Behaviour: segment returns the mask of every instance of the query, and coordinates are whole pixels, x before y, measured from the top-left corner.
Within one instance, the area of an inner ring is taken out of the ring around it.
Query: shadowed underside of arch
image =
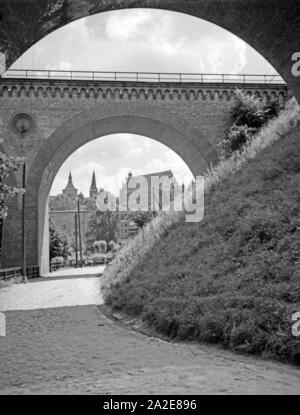
[[[53,31],[77,19],[98,13],[120,9],[137,8],[150,8],[168,10],[187,14],[204,19],[226,29],[241,38],[265,57],[276,69],[286,81],[291,91],[299,98],[300,90],[299,78],[292,76],[291,69],[293,64],[292,55],[299,50],[300,26],[300,2],[296,0],[175,0],[47,0],[40,1],[32,0],[21,1],[14,0],[0,0],[1,19],[0,32],[0,51],[6,54],[8,67],[30,47],[35,43]]]

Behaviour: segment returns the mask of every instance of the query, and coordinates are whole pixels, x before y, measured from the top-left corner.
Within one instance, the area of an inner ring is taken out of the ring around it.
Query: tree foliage
[[[95,211],[92,215],[89,221],[88,226],[87,233],[86,231],[87,249],[89,251],[94,251],[94,246],[95,241],[106,241],[107,245],[111,241],[116,239],[116,234],[118,215],[116,212],[107,211],[105,212]]]
[[[0,152],[0,219],[5,219],[7,215],[8,211],[8,204],[12,197],[25,190],[24,189],[20,189],[7,184],[7,180],[12,172],[17,170],[20,165],[23,161],[23,159],[16,157],[8,156],[4,153]],[[1,139],[0,142],[1,145]]]
[[[114,240],[111,240],[108,245],[110,250],[112,253],[116,253],[119,250],[120,246],[121,245],[117,244]]]
[[[100,240],[102,241],[96,241],[93,243],[93,247],[95,251],[96,251],[100,254],[105,254],[107,251],[107,245],[108,245],[106,241],[104,240]]]
[[[61,257],[65,259],[70,255],[70,250],[68,244],[67,239],[65,236],[59,235],[55,228],[54,224],[50,221],[49,225],[50,253],[50,260],[57,257]]]
[[[220,142],[218,146],[221,157],[229,158],[234,153],[242,150],[243,148],[262,127],[271,119],[278,116],[280,111],[280,106],[277,99],[266,105],[261,99],[247,94],[241,90],[236,90],[236,101],[231,111],[233,123],[226,138]]]

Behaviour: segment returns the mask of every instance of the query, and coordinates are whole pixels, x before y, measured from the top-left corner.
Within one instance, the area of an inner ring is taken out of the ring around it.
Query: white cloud
[[[153,10],[141,10],[133,9],[100,14],[76,21],[50,34],[27,52],[13,67],[34,67],[50,69],[98,70],[119,71],[182,72],[214,72],[227,73],[240,71],[247,72],[253,72],[253,68],[257,67],[262,71],[268,73],[275,73],[270,65],[257,53],[240,39],[228,32],[212,24],[184,14]]]
[[[61,61],[61,63],[60,61],[57,69],[62,70],[71,70],[72,68],[72,64],[69,62],[65,61]],[[53,68],[47,68],[50,69],[55,69]]]
[[[172,170],[178,181],[187,183],[191,181],[192,175],[188,167],[178,155],[163,144],[149,138],[135,135],[125,134],[118,134],[104,137],[94,140],[79,149],[70,156],[61,167],[52,186],[51,194],[59,194],[66,185],[69,171],[72,171],[73,181],[75,187],[86,195],[88,195],[93,170],[95,173],[98,187],[104,188],[117,195],[120,188],[130,170],[135,175],[147,174],[160,171],[168,170]]]
[[[142,33],[147,23],[152,22],[152,14],[144,10],[127,10],[121,13],[113,13],[109,14],[106,21],[105,32],[106,36],[111,40],[117,40],[121,41],[130,39],[134,39]]]

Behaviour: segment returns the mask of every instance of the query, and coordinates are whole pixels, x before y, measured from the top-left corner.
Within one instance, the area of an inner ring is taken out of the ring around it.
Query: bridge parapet
[[[1,78],[0,83],[0,97],[38,97],[82,99],[93,99],[132,100],[136,99],[141,100],[182,100],[186,101],[209,100],[222,100],[229,101],[234,99],[236,89],[242,89],[247,93],[261,98],[266,102],[276,98],[282,103],[286,101],[289,95],[287,85],[280,83],[277,84],[273,83],[268,84],[262,83],[240,83],[234,82],[230,83],[208,82],[203,83],[199,82],[154,82],[132,81],[104,81],[70,80],[27,79],[5,78]]]
[[[176,73],[136,72],[119,72],[95,71],[61,70],[12,69],[10,69],[3,74],[5,78],[33,79],[64,80],[106,81],[123,81],[148,82],[153,83],[160,82],[176,82],[185,83],[189,82],[204,83],[241,83],[248,84],[252,83],[269,84],[286,84],[281,76],[276,74],[241,74],[187,73]]]

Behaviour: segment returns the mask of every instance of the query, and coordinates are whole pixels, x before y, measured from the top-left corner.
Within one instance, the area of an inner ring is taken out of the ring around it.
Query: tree
[[[111,240],[108,245],[111,252],[115,254],[120,249],[120,245],[113,240]]]
[[[99,251],[97,253],[101,254],[105,254],[107,251],[107,242],[104,240],[100,241],[96,241],[93,243],[93,247],[95,251]]]
[[[55,228],[53,223],[50,221],[49,225],[50,253],[50,260],[56,257],[63,257],[65,260],[70,254],[70,252],[68,244],[67,239],[65,236],[59,235]]]
[[[4,219],[7,217],[8,209],[8,204],[12,197],[20,193],[24,192],[24,189],[17,188],[9,185],[6,182],[12,172],[17,170],[20,165],[24,160],[21,158],[10,156],[8,156],[4,153],[0,152],[0,219]],[[0,139],[0,144],[2,142]]]
[[[116,234],[118,215],[116,212],[107,211],[103,212],[99,211],[95,211],[91,216],[90,220],[89,220],[87,232],[86,231],[87,249],[89,251],[94,251],[94,247],[93,245],[95,241],[106,241],[107,245],[112,240],[116,240]]]

